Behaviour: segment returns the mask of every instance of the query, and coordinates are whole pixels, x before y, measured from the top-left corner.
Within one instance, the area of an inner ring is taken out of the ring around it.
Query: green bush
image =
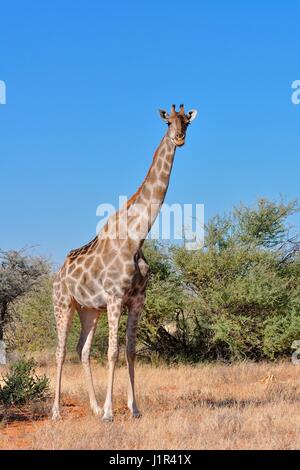
[[[215,217],[206,225],[206,240],[204,249],[192,252],[182,247],[173,248],[171,256],[186,288],[194,294],[190,298],[190,305],[186,307],[188,311],[190,333],[188,337],[190,355],[196,360],[213,359],[232,360],[245,358],[256,359],[272,359],[290,354],[292,341],[300,338],[300,267],[299,244],[296,237],[289,239],[289,231],[286,224],[287,217],[298,210],[295,203],[283,204],[260,200],[255,208],[239,207],[226,217]]]
[[[41,377],[37,376],[35,372],[35,361],[32,359],[27,360],[23,359],[12,365],[7,375],[3,377],[4,385],[0,387],[0,403],[3,405],[22,405],[41,400],[47,398],[49,390],[49,379],[44,375]]]

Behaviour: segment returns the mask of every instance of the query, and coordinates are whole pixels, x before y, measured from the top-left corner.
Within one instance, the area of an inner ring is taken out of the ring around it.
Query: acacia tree
[[[35,256],[26,255],[24,250],[17,251],[13,250],[6,251],[0,250],[0,340],[3,340],[5,328],[9,321],[12,319],[13,311],[12,307],[15,301],[32,290],[38,287],[43,277],[50,272],[50,265],[45,259]]]

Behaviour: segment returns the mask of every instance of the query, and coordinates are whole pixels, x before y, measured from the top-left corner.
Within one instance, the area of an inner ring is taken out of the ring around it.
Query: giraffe
[[[126,359],[129,377],[128,384],[127,405],[133,417],[140,417],[140,412],[136,402],[134,382],[134,371],[137,325],[144,305],[146,288],[149,275],[149,267],[142,251],[143,243],[159,212],[167,191],[176,148],[184,145],[187,127],[197,114],[196,109],[185,113],[184,106],[180,105],[179,111],[172,105],[170,114],[163,110],[159,110],[160,116],[167,123],[168,128],[155,153],[149,170],[142,184],[136,192],[119,211],[111,215],[106,224],[95,238],[83,247],[70,251],[56,276],[53,286],[53,300],[58,339],[56,354],[57,370],[55,396],[52,412],[52,419],[60,419],[60,400],[62,369],[66,353],[67,336],[76,310],[81,321],[81,331],[77,349],[84,370],[91,409],[96,416],[103,412],[97,404],[90,364],[90,351],[99,315],[107,310],[109,330],[108,363],[108,380],[102,419],[106,421],[113,421],[112,399],[115,367],[118,357],[118,327],[122,310],[127,309],[128,313],[126,336]]]

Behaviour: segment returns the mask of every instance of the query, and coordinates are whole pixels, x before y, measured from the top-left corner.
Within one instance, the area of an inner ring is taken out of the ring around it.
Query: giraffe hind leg
[[[78,310],[82,328],[79,341],[77,345],[77,351],[83,367],[86,379],[91,409],[95,415],[100,415],[102,409],[98,406],[95,394],[94,386],[91,369],[90,362],[90,352],[94,335],[96,328],[99,316],[99,312],[89,312]]]

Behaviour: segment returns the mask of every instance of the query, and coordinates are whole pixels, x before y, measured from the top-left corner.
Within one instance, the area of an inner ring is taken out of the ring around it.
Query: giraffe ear
[[[186,118],[187,116],[189,122],[193,121],[196,118],[198,111],[194,109],[190,110],[186,115]]]
[[[159,109],[159,113],[162,120],[166,122],[170,121],[169,120],[169,116],[170,117],[168,113],[164,110]]]

